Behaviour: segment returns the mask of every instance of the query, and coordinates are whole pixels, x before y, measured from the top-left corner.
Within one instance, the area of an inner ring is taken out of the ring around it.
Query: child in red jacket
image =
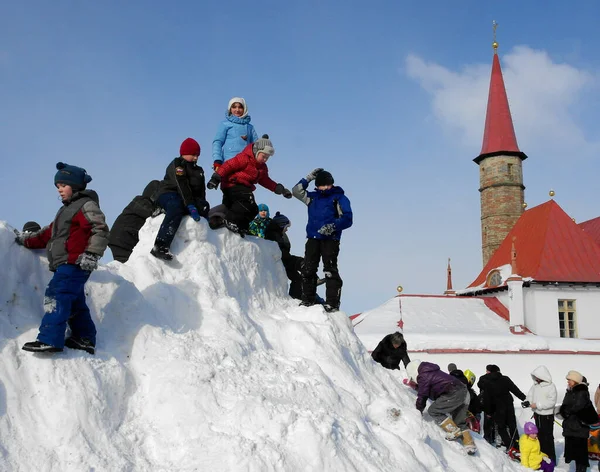
[[[227,161],[215,171],[207,185],[208,189],[216,189],[220,183],[223,194],[223,203],[227,209],[222,224],[230,230],[239,234],[243,237],[248,233],[249,224],[258,212],[258,208],[254,198],[253,192],[257,183],[269,190],[288,199],[292,198],[292,193],[280,183],[276,183],[270,178],[267,163],[268,159],[276,153],[267,134],[252,144],[247,145],[242,152]],[[217,227],[213,225],[213,230]]]
[[[30,249],[47,248],[49,269],[55,273],[46,290],[44,300],[44,314],[36,341],[25,343],[22,350],[34,352],[61,352],[65,346],[95,354],[96,329],[86,302],[84,287],[92,271],[97,268],[99,260],[107,247],[109,233],[104,214],[100,209],[96,192],[92,190],[86,190],[86,186],[92,179],[84,169],[59,162],[54,181],[63,204],[52,223],[34,233],[25,232],[17,234],[16,243]],[[67,322],[71,330],[70,337],[64,339]]]

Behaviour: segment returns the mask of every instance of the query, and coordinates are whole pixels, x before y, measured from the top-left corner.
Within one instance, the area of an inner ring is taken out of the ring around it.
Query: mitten
[[[521,402],[522,409],[523,408],[529,408],[530,406],[530,402],[528,401],[525,401]]]
[[[288,199],[292,198],[292,192],[287,189],[280,183],[278,183],[274,189],[274,193],[278,195],[282,195],[286,198]]]
[[[187,206],[187,208],[191,217],[196,221],[200,221],[200,215],[195,205],[191,204]]]
[[[25,234],[15,229],[14,228],[15,238],[15,243],[21,246],[24,246]]]
[[[216,172],[218,168],[222,165],[222,162],[218,161],[214,161],[213,166],[213,170]]]
[[[306,176],[306,180],[309,182],[313,181],[316,177],[316,176],[319,172],[323,171],[323,168],[317,168],[312,171]]]
[[[216,189],[221,181],[221,176],[217,173],[215,172],[207,184],[207,188],[210,189]]]
[[[90,272],[98,268],[98,261],[100,258],[100,256],[96,254],[88,252],[84,252],[77,258],[76,262],[82,270]]]
[[[318,231],[318,233],[319,233],[326,236],[330,236],[334,234],[336,230],[335,225],[334,223],[330,223],[322,226]]]

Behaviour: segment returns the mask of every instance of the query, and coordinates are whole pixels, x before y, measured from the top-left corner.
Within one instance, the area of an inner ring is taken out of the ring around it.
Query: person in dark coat
[[[196,222],[200,221],[201,216],[207,217],[210,206],[206,200],[206,192],[204,171],[197,163],[201,151],[199,143],[191,138],[186,138],[180,146],[180,156],[174,159],[169,165],[166,170],[164,179],[160,182],[157,200],[159,206],[165,210],[165,217],[158,232],[151,254],[156,257],[165,260],[172,260],[173,256],[170,251],[170,247],[184,215],[189,214]]]
[[[568,386],[564,399],[559,411],[563,419],[563,429],[562,433],[565,438],[565,442],[564,457],[567,464],[575,460],[576,467],[575,472],[585,472],[589,466],[588,451],[588,439],[590,429],[588,425],[582,421],[581,415],[586,407],[591,404],[591,402],[588,386],[584,383],[582,374],[576,371],[569,371],[566,377]]]
[[[467,412],[467,407],[469,400],[469,394],[465,385],[458,379],[440,370],[439,366],[435,364],[418,360],[413,360],[407,365],[406,369],[409,379],[417,384],[417,393],[416,407],[420,412],[424,411],[428,398],[434,401],[429,407],[428,413],[445,432],[448,439],[456,439],[462,436],[463,445],[468,453],[472,454],[477,450],[466,424]]]
[[[518,447],[518,434],[515,414],[513,402],[513,395],[524,401],[526,396],[513,382],[508,376],[502,375],[498,366],[490,365],[486,369],[490,368],[489,373],[485,377],[484,388],[480,387],[483,391],[484,412],[492,412],[493,420],[507,452],[513,447]]]
[[[449,374],[457,378],[464,384],[468,387],[468,381],[462,370],[457,368],[456,364],[452,363],[448,364],[448,370]]]
[[[282,262],[286,271],[286,275],[290,281],[289,295],[295,299],[301,299],[302,293],[302,282],[301,273],[303,262],[303,258],[291,254],[291,243],[286,233],[291,224],[290,220],[284,215],[277,211],[275,215],[271,220],[265,229],[264,236],[265,239],[277,242],[282,254]]]
[[[398,332],[387,335],[380,341],[371,355],[373,359],[387,369],[398,369],[401,360],[406,368],[410,361],[407,351],[407,344],[402,333]]]
[[[482,375],[478,381],[477,385],[480,390],[479,397],[481,408],[484,414],[484,424],[483,422],[484,439],[491,444],[495,444],[496,434],[496,426],[493,420],[494,411],[493,406],[489,401],[485,402],[485,394],[487,383],[489,380],[489,375],[493,372],[499,372],[499,367],[495,365],[491,364],[486,366],[486,374]]]
[[[139,231],[143,226],[148,218],[152,216],[156,207],[156,199],[160,184],[160,180],[152,180],[145,188],[142,194],[137,196],[128,204],[115,221],[110,231],[109,246],[113,255],[114,260],[124,263],[128,260],[134,248],[139,241]]]

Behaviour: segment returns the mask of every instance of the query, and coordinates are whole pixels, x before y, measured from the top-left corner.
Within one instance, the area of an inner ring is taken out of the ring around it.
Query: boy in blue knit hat
[[[17,233],[16,243],[30,249],[47,248],[49,269],[55,273],[46,290],[44,300],[44,314],[36,341],[25,343],[22,350],[34,352],[61,352],[65,346],[95,354],[96,329],[86,302],[84,287],[92,271],[96,269],[107,246],[109,233],[104,214],[100,210],[97,192],[85,188],[92,179],[83,168],[59,162],[56,166],[58,170],[55,176],[54,181],[63,204],[51,224],[34,232]],[[67,323],[71,331],[70,336],[65,340]]]
[[[265,232],[272,220],[270,217],[269,210],[268,206],[263,203],[258,205],[258,214],[256,218],[249,224],[249,234],[262,238],[265,238]]]

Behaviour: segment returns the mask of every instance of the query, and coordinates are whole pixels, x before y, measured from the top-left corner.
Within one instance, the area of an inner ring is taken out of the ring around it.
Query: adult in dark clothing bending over
[[[400,332],[396,332],[385,336],[371,354],[373,359],[387,369],[399,369],[400,360],[402,361],[405,368],[410,363],[410,359],[407,353],[407,344]]]

